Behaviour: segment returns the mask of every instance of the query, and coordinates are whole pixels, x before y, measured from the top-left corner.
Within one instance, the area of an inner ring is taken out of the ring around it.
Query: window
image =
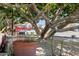
[[[19,32],[19,35],[25,35],[25,32]]]

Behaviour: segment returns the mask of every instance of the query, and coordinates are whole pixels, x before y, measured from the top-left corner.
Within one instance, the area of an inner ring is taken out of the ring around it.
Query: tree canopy
[[[14,23],[18,23],[18,20],[16,19],[22,19],[24,20],[19,20],[21,24],[22,23],[26,21],[31,23],[35,30],[38,35],[40,35],[41,38],[47,38],[53,35],[58,31],[65,31],[73,29],[78,27],[78,26],[70,28],[63,28],[66,26],[71,23],[78,23],[79,19],[79,11],[78,13],[79,7],[78,8],[79,4],[69,4],[71,3],[67,4],[66,3],[62,4],[50,3],[47,3],[43,4],[45,3],[30,4],[31,3],[25,4],[21,3],[9,4],[5,3],[7,4],[0,4],[0,23],[1,21],[0,26],[1,29],[0,30],[5,26],[6,26],[7,23],[8,25],[8,21],[10,20],[14,22]],[[38,25],[37,27],[37,23],[39,19],[40,18],[44,18],[46,22],[45,28],[41,31],[43,32],[40,31]],[[5,22],[6,20],[6,23]]]

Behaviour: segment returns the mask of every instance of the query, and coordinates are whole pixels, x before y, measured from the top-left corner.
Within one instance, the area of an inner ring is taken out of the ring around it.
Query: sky
[[[38,25],[44,27],[45,25],[45,20],[41,20],[41,18],[37,24]]]

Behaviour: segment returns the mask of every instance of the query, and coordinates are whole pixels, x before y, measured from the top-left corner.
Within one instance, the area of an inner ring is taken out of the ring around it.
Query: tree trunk
[[[46,21],[46,25],[44,29],[41,34],[41,38],[45,38],[44,37],[46,33],[49,29],[49,25]]]
[[[12,36],[13,34],[13,27],[14,23],[12,18],[12,25],[11,23],[12,27],[11,25]]]
[[[37,25],[36,22],[32,21],[34,22],[30,24],[34,25],[33,26],[37,34],[40,35],[40,30]]]

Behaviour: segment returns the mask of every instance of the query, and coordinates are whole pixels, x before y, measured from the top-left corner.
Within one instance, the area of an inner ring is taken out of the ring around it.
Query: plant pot
[[[35,56],[36,54],[36,49],[38,45],[37,46],[37,42],[28,42],[21,40],[17,40],[19,41],[14,41],[13,43],[13,47],[14,55],[17,56]]]

